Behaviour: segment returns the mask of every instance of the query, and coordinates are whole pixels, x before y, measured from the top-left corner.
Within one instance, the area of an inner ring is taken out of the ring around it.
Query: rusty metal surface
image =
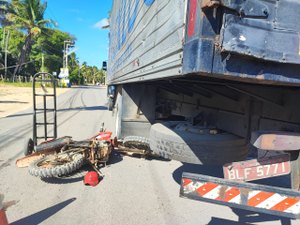
[[[43,155],[41,154],[37,155],[32,155],[24,157],[20,159],[17,159],[16,161],[16,165],[18,168],[22,168],[27,167],[32,163],[37,160],[43,157]]]
[[[142,149],[135,148],[131,148],[120,145],[119,144],[118,148],[114,149],[118,152],[129,155],[133,156],[134,155],[146,156],[150,154],[149,151]]]
[[[252,133],[251,138],[251,144],[260,149],[267,150],[281,151],[286,150],[299,150],[300,148],[300,135],[299,133],[291,132],[269,131],[257,131]]]
[[[228,8],[237,10],[237,16],[228,12],[224,18],[224,22],[221,33],[221,44],[223,52],[229,52],[252,57],[258,59],[269,61],[282,63],[299,64],[300,60],[298,48],[299,44],[299,31],[297,25],[299,18],[299,3],[284,0],[278,1],[269,1],[264,0],[260,1],[243,1],[243,3],[235,4],[239,1],[228,1],[232,7]]]
[[[262,159],[258,161],[257,159],[231,163],[223,166],[224,178],[226,179],[240,181],[249,181],[279,176],[289,174],[291,171],[291,167],[290,158],[288,154],[279,155]]]
[[[32,154],[16,160],[16,166],[20,168],[27,167],[33,162],[47,155],[50,155],[56,152],[58,150],[54,148],[50,149],[45,149],[38,152],[36,152]]]
[[[300,161],[299,152],[292,152],[293,159],[291,163],[291,188],[294,190],[300,190]]]
[[[73,141],[70,137],[66,136],[58,139],[43,143],[37,146],[38,151],[30,155],[17,160],[16,163],[17,167],[27,167],[33,162],[47,155],[58,153],[58,151],[69,152],[77,152],[79,151],[83,153],[86,159],[90,160],[90,163],[96,166],[100,163],[107,162],[112,151],[112,146],[110,142],[106,141],[100,141],[95,139],[82,141]]]
[[[300,2],[287,0],[274,1],[264,0],[259,1],[255,0],[240,1],[238,0],[203,0],[197,2],[196,18],[191,22],[187,21],[187,29],[191,24],[195,27],[191,35],[185,35],[185,41],[183,59],[183,74],[198,74],[225,79],[267,84],[280,84],[299,85],[300,81],[298,72],[300,63],[299,44],[299,12]],[[195,10],[189,3],[187,14]]]
[[[101,163],[107,162],[112,151],[113,147],[110,141],[101,140],[97,140],[94,136],[92,139],[90,139],[82,141],[75,141],[70,144],[66,144],[62,149],[62,151],[66,151],[70,152],[75,151],[79,151],[83,153],[85,158],[87,159],[89,163],[95,166],[97,166]]]
[[[260,1],[254,0],[241,1],[237,0],[203,0],[202,3],[201,8],[204,9],[212,7],[223,7],[231,10],[237,13],[238,15],[251,17],[251,18],[256,17],[264,18],[268,16],[268,7]]]
[[[37,152],[40,151],[52,149],[57,149],[55,150],[62,148],[64,145],[69,144],[72,142],[72,137],[68,136],[64,136],[64,137],[59,138],[46,142],[39,144],[41,145],[36,146],[36,150]]]
[[[32,162],[41,158],[47,155],[49,155],[61,150],[62,147],[72,142],[72,138],[68,136],[66,136],[57,139],[42,143],[40,145],[36,146],[36,152],[30,155],[29,155],[17,160],[16,162],[16,166],[20,168],[29,166]]]
[[[218,7],[221,3],[221,1],[219,0],[202,0],[202,3],[201,8],[203,9],[213,7]]]
[[[91,163],[97,166],[98,164],[107,162],[112,151],[112,146],[110,142],[104,141],[100,141],[94,140],[91,145],[89,152],[89,158],[88,158]]]

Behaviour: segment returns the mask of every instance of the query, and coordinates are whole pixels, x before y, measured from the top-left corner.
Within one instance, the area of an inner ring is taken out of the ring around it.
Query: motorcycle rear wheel
[[[29,173],[34,176],[42,178],[58,177],[67,175],[79,169],[84,163],[84,158],[83,154],[79,153],[70,153],[62,152],[64,153],[60,153],[53,155],[49,155],[45,157],[35,161],[29,166]]]

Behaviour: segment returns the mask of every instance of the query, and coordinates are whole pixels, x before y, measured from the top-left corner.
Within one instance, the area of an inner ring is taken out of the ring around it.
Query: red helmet
[[[96,186],[99,182],[99,177],[97,173],[98,172],[92,171],[88,172],[84,177],[84,184],[87,185]]]

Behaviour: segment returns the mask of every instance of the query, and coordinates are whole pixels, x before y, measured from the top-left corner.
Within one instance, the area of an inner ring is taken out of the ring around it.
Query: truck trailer
[[[109,107],[116,119],[116,136],[121,139],[129,136],[138,137],[149,143],[151,150],[162,157],[188,163],[207,165],[223,165],[224,177],[219,178],[196,174],[183,173],[180,194],[183,197],[294,218],[300,218],[300,165],[299,161],[300,137],[300,107],[299,103],[300,89],[300,1],[296,0],[114,0],[110,15],[109,52],[107,78],[109,94]],[[290,176],[290,187],[285,188],[247,183],[250,181],[284,175]]]

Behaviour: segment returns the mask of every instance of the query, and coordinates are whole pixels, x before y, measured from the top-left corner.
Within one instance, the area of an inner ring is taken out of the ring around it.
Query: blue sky
[[[99,29],[96,24],[104,18],[107,18],[108,13],[111,9],[112,4],[112,0],[48,0],[48,6],[45,17],[47,19],[51,18],[58,23],[58,29],[76,36],[77,40],[75,45],[76,53],[81,64],[86,61],[88,65],[100,67],[102,66],[102,61],[107,60],[108,56],[108,30]]]

